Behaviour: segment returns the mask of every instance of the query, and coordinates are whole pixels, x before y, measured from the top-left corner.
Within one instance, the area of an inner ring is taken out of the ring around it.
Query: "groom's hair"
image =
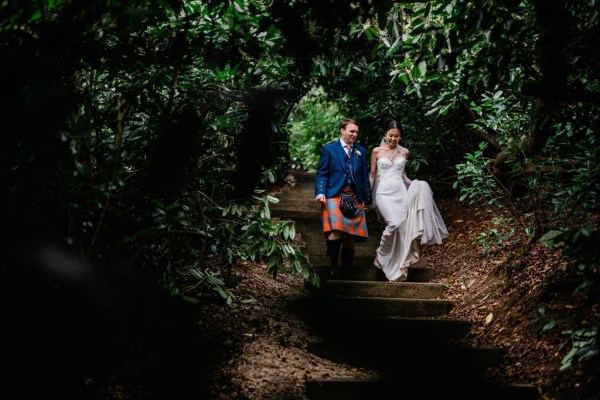
[[[344,129],[346,128],[348,124],[353,124],[357,125],[357,122],[356,124],[355,120],[349,118],[345,118],[341,120],[339,124],[340,129]]]

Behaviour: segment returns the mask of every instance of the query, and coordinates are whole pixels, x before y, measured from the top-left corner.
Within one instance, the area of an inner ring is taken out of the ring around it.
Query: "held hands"
[[[321,194],[320,194],[315,197],[315,201],[320,203],[324,204],[326,203],[326,199],[325,195]],[[363,206],[364,210],[369,211],[367,210],[372,210],[376,209],[376,206],[374,204],[370,204],[368,205],[363,202]]]
[[[326,199],[325,195],[321,194],[320,194],[315,197],[315,201],[320,203],[324,204],[326,203]],[[372,210],[376,209],[376,206],[374,204],[370,204],[368,205],[363,202],[363,209],[366,211]]]
[[[316,201],[323,204],[327,202],[326,201],[325,195],[321,194],[320,194],[315,197],[315,201]]]

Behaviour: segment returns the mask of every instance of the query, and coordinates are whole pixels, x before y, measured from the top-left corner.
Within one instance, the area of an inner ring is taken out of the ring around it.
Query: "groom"
[[[324,236],[326,240],[327,252],[330,259],[331,268],[336,278],[341,278],[351,268],[354,255],[354,243],[365,241],[368,237],[364,206],[372,204],[372,197],[370,183],[368,176],[366,149],[355,143],[357,138],[359,129],[354,120],[346,118],[340,121],[340,138],[322,146],[315,181],[315,201],[320,202]],[[341,193],[355,195],[359,201],[360,211],[356,217],[348,218],[342,214],[339,207]],[[338,259],[341,247],[341,254],[342,268],[338,270]]]

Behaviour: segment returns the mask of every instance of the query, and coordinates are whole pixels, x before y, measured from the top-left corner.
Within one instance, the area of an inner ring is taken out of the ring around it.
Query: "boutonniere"
[[[355,151],[355,152],[358,157],[362,156],[361,155],[361,152],[358,150]]]

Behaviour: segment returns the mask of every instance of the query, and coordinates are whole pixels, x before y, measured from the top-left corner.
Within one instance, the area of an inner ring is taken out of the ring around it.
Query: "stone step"
[[[369,237],[367,241],[355,244],[355,252],[354,254],[355,258],[360,257],[371,257],[371,265],[372,267],[375,255],[375,251],[379,244],[379,242],[373,237]],[[319,242],[307,242],[307,249],[311,255],[319,256],[323,256],[327,255],[327,247],[325,239],[322,238]],[[417,262],[413,265],[423,266],[427,265],[427,258],[423,257]]]
[[[395,340],[386,341],[384,334],[379,341],[358,341],[351,343],[344,341],[323,341],[309,344],[307,350],[317,356],[338,363],[349,364],[353,366],[381,371],[399,376],[406,376],[414,374],[420,374],[426,370],[428,375],[435,374],[445,375],[445,379],[456,379],[484,374],[487,369],[498,366],[501,358],[501,353],[498,348],[484,347],[475,348],[462,345],[449,344],[416,346],[411,342],[402,342]]]
[[[286,215],[286,218],[294,220],[298,218],[306,217],[321,220],[321,208],[319,204],[303,199],[295,199],[291,201],[283,203],[281,206],[275,206],[277,207],[270,206],[271,214],[278,215],[276,216]]]
[[[380,317],[434,317],[448,314],[453,309],[453,302],[441,299],[415,299],[393,298],[367,297],[331,297],[319,296],[315,305],[317,309],[313,311],[325,317],[332,316],[339,318]]]
[[[383,400],[426,399],[443,399],[454,398],[464,400],[536,400],[540,398],[536,387],[531,385],[513,385],[493,383],[480,378],[459,380],[454,382],[437,383],[438,376],[428,376],[425,370],[423,374],[427,379],[411,381],[401,376],[378,380],[330,379],[307,380],[306,385],[307,398],[313,400],[370,400],[374,399]]]
[[[270,193],[271,196],[278,198],[280,202],[284,199],[301,198],[312,201],[313,203],[318,204],[318,203],[314,201],[315,196],[314,193],[314,188],[302,187],[295,188],[287,187],[277,192]],[[273,204],[277,206],[281,203]]]
[[[368,297],[391,298],[418,298],[425,299],[442,297],[446,288],[445,285],[439,283],[395,282],[359,281],[350,281],[330,280],[324,282],[322,286],[316,290],[321,294],[326,296],[343,297]]]
[[[271,203],[270,206],[271,209],[277,208],[280,209],[287,209],[292,208],[295,206],[301,206],[306,207],[320,211],[321,207],[321,204],[315,201],[312,196],[308,197],[302,196],[296,194],[283,197],[278,197],[280,203]]]
[[[305,316],[305,321],[318,331],[322,339],[329,342],[334,341],[342,344],[377,343],[383,346],[383,337],[393,337],[395,342],[399,345],[403,343],[409,343],[416,348],[421,345],[426,347],[435,346],[451,343],[460,343],[467,338],[471,330],[471,323],[467,321],[449,318],[439,318],[375,317],[362,315],[358,315],[354,318],[346,318],[348,312],[343,315],[334,315],[322,310],[317,310]]]
[[[302,186],[290,187],[286,187],[277,192],[271,193],[271,196],[275,197],[279,199],[293,197],[300,197],[310,199],[314,201],[315,195],[314,190],[314,186],[308,186],[304,185]]]
[[[272,195],[277,196],[277,194],[284,192],[306,191],[310,189],[314,191],[314,186],[315,188],[314,182],[300,181],[293,182],[288,182],[284,185],[282,185],[275,189],[268,192]]]
[[[389,282],[382,270],[376,268],[373,264],[373,256],[363,257],[354,257],[353,268],[343,272],[342,280],[351,281],[372,281]],[[435,269],[427,266],[419,266],[418,263],[408,267],[408,277],[406,282],[427,282],[432,280],[435,276]],[[323,280],[327,280],[334,279],[334,271],[331,270],[328,256],[313,256],[309,255],[309,261]]]
[[[316,174],[314,171],[297,171],[295,170],[290,172],[290,176],[291,174],[296,182],[309,182],[314,183],[315,178]]]
[[[302,219],[312,219],[317,221],[321,224],[321,215],[319,209],[315,210],[299,210],[294,207],[287,208],[279,207],[270,207],[271,211],[271,215],[274,217],[279,217],[282,219],[289,219],[293,220]]]
[[[298,192],[292,191],[288,192],[284,191],[274,195],[279,201],[276,203],[270,203],[269,206],[270,208],[285,209],[291,209],[294,205],[299,204],[311,205],[315,207],[320,210],[321,204],[314,200],[314,193],[305,191],[306,192]]]

